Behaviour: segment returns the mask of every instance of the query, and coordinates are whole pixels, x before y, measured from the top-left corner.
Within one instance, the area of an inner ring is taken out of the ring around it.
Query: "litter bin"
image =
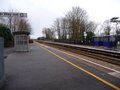
[[[3,56],[4,51],[3,53],[4,47],[4,40],[1,36],[0,38],[0,88],[3,86],[5,78],[4,71],[4,54]]]

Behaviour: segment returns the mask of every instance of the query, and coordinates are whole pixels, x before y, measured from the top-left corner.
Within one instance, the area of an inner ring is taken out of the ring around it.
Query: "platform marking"
[[[107,81],[92,73],[88,71],[77,65],[62,57],[58,55],[44,47],[39,44],[39,46],[50,53],[64,61],[69,64],[84,72],[90,75],[100,81],[115,89],[118,90],[120,90],[120,88],[113,84]]]
[[[109,72],[111,73],[107,73],[115,77],[120,78],[120,73],[114,72]]]

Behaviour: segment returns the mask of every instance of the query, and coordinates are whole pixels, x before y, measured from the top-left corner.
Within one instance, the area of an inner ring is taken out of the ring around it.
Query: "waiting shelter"
[[[16,31],[18,32],[13,32],[14,38],[14,43],[15,51],[29,51],[29,34],[31,33],[24,31]]]

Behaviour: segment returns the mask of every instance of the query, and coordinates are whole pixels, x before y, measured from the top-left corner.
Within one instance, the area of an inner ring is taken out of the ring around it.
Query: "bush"
[[[4,45],[5,47],[9,47],[13,46],[13,40],[14,42],[13,37],[10,31],[10,30],[7,26],[0,24],[0,37],[3,37],[4,39]]]

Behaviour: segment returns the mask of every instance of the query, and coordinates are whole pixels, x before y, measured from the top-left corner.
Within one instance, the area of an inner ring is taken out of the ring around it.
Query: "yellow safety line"
[[[88,71],[77,65],[62,57],[47,49],[48,48],[40,47],[42,48],[49,52],[50,53],[56,56],[69,64],[75,67],[80,70],[81,70],[86,73],[92,76],[98,80],[104,83],[113,88],[117,90],[120,90],[120,88],[116,86],[105,80],[94,74]],[[40,45],[40,44],[39,43],[39,45]]]

